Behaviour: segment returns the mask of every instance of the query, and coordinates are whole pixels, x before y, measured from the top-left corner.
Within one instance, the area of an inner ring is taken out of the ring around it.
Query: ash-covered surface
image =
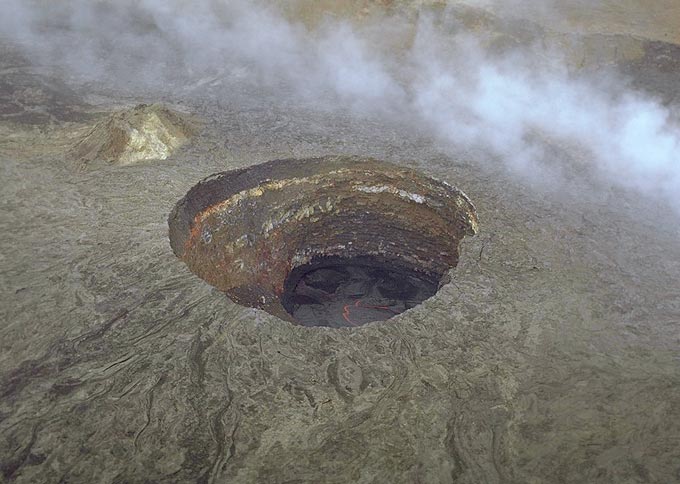
[[[53,127],[28,123],[7,110],[0,124],[0,321],[0,480],[19,482],[593,482],[668,483],[680,480],[680,355],[678,279],[680,275],[677,217],[667,208],[621,190],[574,178],[578,190],[545,191],[522,183],[477,151],[454,151],[437,143],[423,127],[323,111],[235,84],[217,104],[213,98],[139,96],[132,100],[124,93],[97,93],[98,108],[113,109],[142,102],[176,103],[207,122],[197,139],[165,160],[78,173],[66,154],[90,124],[51,118]],[[304,328],[235,304],[192,274],[173,254],[167,242],[167,217],[175,202],[206,175],[282,157],[307,157],[339,152],[372,156],[416,169],[459,186],[476,203],[481,233],[462,242],[460,262],[438,294],[392,320],[351,328]],[[565,166],[579,166],[581,152],[558,146],[551,155]]]

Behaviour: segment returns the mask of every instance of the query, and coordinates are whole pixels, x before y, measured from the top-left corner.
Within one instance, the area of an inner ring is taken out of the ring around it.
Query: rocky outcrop
[[[196,131],[194,122],[186,115],[157,104],[147,105],[141,104],[136,107],[115,112],[100,121],[76,143],[72,150],[75,158],[83,168],[101,162],[128,165],[147,160],[165,160],[177,149],[186,143]]]

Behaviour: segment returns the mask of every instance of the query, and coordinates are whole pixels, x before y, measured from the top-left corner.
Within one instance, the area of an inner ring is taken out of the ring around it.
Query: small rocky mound
[[[136,107],[115,112],[99,122],[76,143],[73,149],[73,154],[78,162],[84,167],[99,162],[104,162],[122,165],[129,165],[140,161],[166,159],[177,149],[188,141],[195,132],[195,125],[188,116],[157,104],[148,105],[141,104]]]

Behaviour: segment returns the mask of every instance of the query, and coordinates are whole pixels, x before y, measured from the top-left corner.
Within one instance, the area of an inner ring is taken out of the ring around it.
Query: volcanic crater
[[[169,219],[171,245],[176,255],[186,263],[192,272],[222,291],[239,304],[264,310],[282,319],[306,326],[350,327],[389,318],[415,306],[435,294],[444,276],[457,264],[461,239],[478,231],[478,222],[474,206],[464,193],[450,185],[392,164],[368,158],[336,156],[320,158],[279,160],[214,175],[197,184],[178,202]]]

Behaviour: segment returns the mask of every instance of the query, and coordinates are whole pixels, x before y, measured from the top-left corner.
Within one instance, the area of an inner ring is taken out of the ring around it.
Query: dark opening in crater
[[[295,268],[286,279],[282,301],[284,307],[297,323],[307,326],[315,326],[320,325],[332,327],[356,326],[379,320],[386,320],[415,306],[436,293],[438,283],[434,278],[413,270],[389,265],[377,258],[364,257],[351,259],[327,258]]]
[[[169,219],[171,244],[175,253],[196,274],[244,306],[260,308],[283,319],[307,326],[352,327],[378,320],[386,320],[411,308],[435,294],[442,278],[458,261],[458,246],[463,237],[477,232],[475,208],[464,194],[452,186],[395,165],[371,159],[351,157],[326,157],[303,160],[280,160],[211,176],[194,187],[178,202]]]

